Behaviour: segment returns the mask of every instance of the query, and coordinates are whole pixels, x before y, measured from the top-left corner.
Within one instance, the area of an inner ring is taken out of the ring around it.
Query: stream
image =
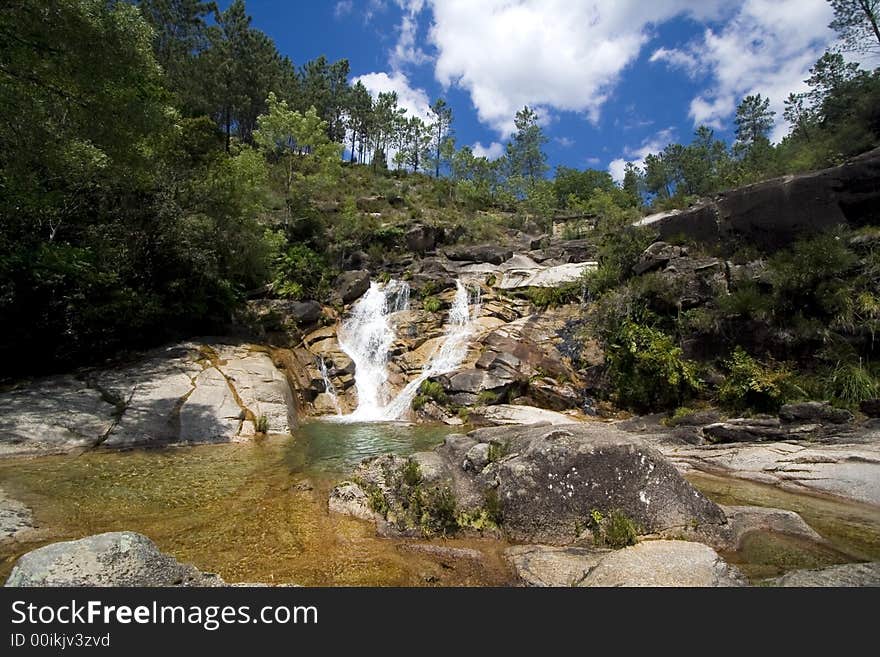
[[[333,586],[498,585],[510,582],[511,574],[499,555],[505,544],[491,539],[457,539],[444,541],[445,546],[478,548],[487,556],[482,560],[448,559],[404,549],[404,541],[377,538],[373,524],[327,512],[328,491],[363,458],[392,451],[403,455],[439,445],[450,429],[400,424],[340,424],[314,422],[303,425],[293,438],[280,436],[244,443],[116,452],[96,451],[83,454],[0,460],[0,486],[10,495],[32,508],[40,534],[38,541],[0,543],[0,581],[4,581],[18,556],[43,544],[109,531],[132,530],[148,535],[164,551],[205,571],[216,572],[229,582],[239,581]]]
[[[205,571],[219,573],[227,582],[257,582],[333,586],[415,586],[434,585],[482,586],[511,584],[513,575],[501,554],[507,543],[492,539],[452,539],[437,541],[448,547],[476,548],[486,555],[481,559],[455,558],[411,550],[412,541],[378,538],[373,524],[327,512],[328,491],[364,458],[392,451],[402,455],[433,448],[452,430],[448,427],[386,423],[340,423],[315,421],[302,426],[293,437],[273,436],[251,442],[119,452],[93,451],[82,454],[0,460],[0,487],[33,510],[37,530],[27,542],[0,542],[0,582],[5,579],[18,556],[43,544],[109,531],[131,530],[146,534],[168,553]],[[880,559],[880,516],[878,509],[838,500],[795,494],[740,480],[696,473],[687,477],[717,503],[773,506],[798,511],[830,544],[821,547],[763,531],[750,535],[740,551],[722,555],[757,582],[795,568],[815,568],[843,562]]]

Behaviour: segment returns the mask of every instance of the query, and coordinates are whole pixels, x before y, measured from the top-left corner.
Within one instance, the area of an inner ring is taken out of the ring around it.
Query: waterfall
[[[336,390],[330,378],[324,358],[319,356],[318,359],[318,367],[324,383],[326,393],[330,399],[335,409],[338,416],[342,416],[342,411],[339,402]]]
[[[351,358],[355,365],[355,383],[358,396],[358,407],[352,414],[343,417],[350,421],[377,421],[385,419],[384,410],[387,401],[385,387],[388,378],[387,363],[389,350],[397,336],[389,318],[393,313],[408,309],[409,301],[409,284],[392,280],[383,286],[374,281],[365,295],[354,304],[351,315],[342,325],[337,336],[340,348]]]
[[[358,407],[352,414],[341,417],[342,421],[394,421],[405,416],[422,383],[429,378],[455,370],[466,357],[468,341],[471,334],[473,321],[479,316],[481,299],[479,287],[472,300],[467,288],[460,280],[456,282],[456,292],[450,311],[442,344],[429,358],[420,374],[392,399],[388,400],[386,394],[388,351],[397,336],[389,317],[395,312],[409,308],[409,285],[393,280],[383,287],[373,282],[368,292],[353,307],[351,317],[343,323],[338,338],[340,347],[355,363],[355,382],[358,395]]]

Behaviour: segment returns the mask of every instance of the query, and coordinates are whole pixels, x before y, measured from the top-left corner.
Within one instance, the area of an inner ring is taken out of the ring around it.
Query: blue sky
[[[671,141],[688,142],[696,124],[710,124],[721,138],[730,139],[734,107],[749,92],[767,95],[778,115],[773,138],[780,139],[788,130],[782,119],[783,100],[791,92],[802,91],[809,68],[835,38],[828,26],[833,14],[826,0],[506,0],[348,0],[320,2],[290,2],[278,0],[246,0],[254,25],[271,36],[281,51],[299,65],[322,54],[332,60],[349,58],[353,79],[361,79],[373,93],[394,89],[410,113],[426,114],[427,104],[441,95],[453,106],[456,143],[475,146],[478,153],[497,156],[508,136],[516,110],[526,104],[537,108],[550,141],[546,149],[550,164],[605,169],[620,177],[626,161],[639,162]]]

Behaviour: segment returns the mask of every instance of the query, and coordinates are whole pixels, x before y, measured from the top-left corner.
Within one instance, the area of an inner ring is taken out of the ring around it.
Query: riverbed
[[[329,489],[363,458],[390,451],[405,454],[434,447],[450,431],[444,427],[418,427],[402,424],[338,424],[314,422],[299,428],[295,437],[276,436],[245,443],[117,452],[97,451],[77,455],[0,460],[0,487],[33,510],[39,533],[38,542],[0,544],[0,581],[4,580],[18,556],[45,543],[76,538],[107,531],[132,530],[148,535],[162,550],[205,571],[219,573],[228,583],[238,581],[336,586],[497,585],[508,583],[512,576],[499,554],[506,545],[490,538],[442,540],[443,546],[477,548],[486,556],[482,559],[451,558],[411,551],[405,541],[377,538],[373,524],[327,512]]]
[[[492,538],[436,539],[442,547],[473,548],[483,553],[481,558],[466,557],[469,552],[434,554],[411,549],[414,541],[378,538],[373,524],[327,512],[328,491],[364,458],[389,452],[403,455],[433,448],[451,431],[448,427],[388,423],[346,424],[313,421],[300,428],[294,436],[271,436],[250,442],[118,452],[100,450],[71,455],[0,460],[0,487],[33,510],[37,529],[26,542],[0,543],[0,581],[4,580],[19,555],[47,543],[109,531],[132,530],[148,535],[162,550],[207,572],[219,573],[226,581],[333,586],[484,586],[513,584],[513,574],[501,555],[507,543]],[[813,568],[849,561],[880,560],[880,515],[877,508],[829,498],[800,495],[731,478],[692,473],[690,481],[718,503],[772,506],[796,511],[829,542],[824,547],[764,532],[748,536],[741,551],[723,554],[756,582],[796,568]]]

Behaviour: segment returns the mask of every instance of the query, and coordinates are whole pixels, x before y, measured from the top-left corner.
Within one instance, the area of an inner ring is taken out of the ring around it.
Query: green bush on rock
[[[675,408],[691,397],[701,389],[702,385],[697,376],[696,364],[683,358],[681,349],[675,345],[671,336],[657,329],[626,320],[607,347],[609,372],[613,388],[621,405],[640,409]]]
[[[626,514],[619,510],[613,509],[606,515],[595,509],[590,512],[590,517],[588,521],[588,528],[592,531],[594,544],[615,549],[619,549],[636,544],[639,533],[638,527]]]
[[[719,401],[724,405],[738,411],[752,409],[763,412],[775,412],[786,402],[803,395],[803,390],[796,385],[794,374],[785,365],[773,364],[763,365],[748,354],[744,349],[737,347],[727,362],[729,372],[726,379],[719,389]]]

